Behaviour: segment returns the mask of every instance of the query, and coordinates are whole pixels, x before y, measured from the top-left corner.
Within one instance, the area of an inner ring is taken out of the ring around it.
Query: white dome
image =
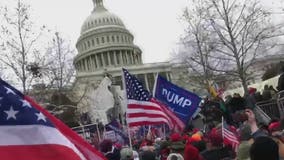
[[[96,4],[97,2],[95,1],[95,7],[91,15],[87,17],[87,18],[84,22],[81,28],[81,34],[83,34],[88,31],[93,30],[100,27],[106,27],[110,26],[112,27],[116,26],[125,28],[125,27],[122,21],[119,17],[114,14],[109,12],[108,10],[104,8],[103,4]]]

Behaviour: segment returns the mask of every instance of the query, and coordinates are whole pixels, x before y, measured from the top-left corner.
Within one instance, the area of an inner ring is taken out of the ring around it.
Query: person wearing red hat
[[[184,151],[184,160],[201,160],[201,157],[200,157],[198,149],[193,146],[189,143],[187,143]]]
[[[282,127],[280,122],[276,121],[278,122],[274,122],[269,125],[268,129],[273,140],[278,144],[279,150],[279,155],[281,159],[284,159],[284,131]]]
[[[222,136],[221,131],[220,131],[215,128],[213,128],[209,133],[206,138],[207,138],[207,148],[205,151],[201,152],[201,156],[203,159],[204,160],[218,160],[226,158],[234,158],[234,156],[233,152],[229,149],[225,147],[223,147],[223,140]]]
[[[178,133],[173,133],[170,137],[170,144],[171,142],[169,149],[170,147],[171,153],[178,153],[182,155],[183,155],[184,147],[185,149],[185,144],[182,136]]]

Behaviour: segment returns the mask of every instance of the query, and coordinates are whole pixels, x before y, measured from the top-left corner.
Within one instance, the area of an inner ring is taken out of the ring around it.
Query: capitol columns
[[[132,64],[135,64],[134,58],[134,54],[132,49],[130,52],[130,56]]]
[[[123,61],[122,53],[123,55],[122,50],[119,51],[119,56],[121,64],[124,64]]]
[[[105,57],[104,59],[105,54],[102,52],[103,53],[99,53],[101,54],[103,67],[106,67]]]
[[[93,61],[92,60],[91,56],[89,56],[90,66],[90,70],[93,71],[94,71],[95,66]]]
[[[130,59],[128,55],[129,51],[128,53],[128,50],[125,51],[126,57],[126,62],[127,60],[126,64],[130,64]]]
[[[107,54],[108,62],[109,62],[109,66],[110,66],[114,65],[112,64],[110,56],[110,52],[108,50]]]
[[[88,71],[87,60],[85,57],[84,60],[85,72]]]
[[[112,52],[114,59],[114,65],[117,66],[118,64],[117,60],[117,56],[116,51],[112,51]]]
[[[99,62],[97,52],[95,55],[95,60],[97,64],[98,67],[96,68],[100,68],[101,67]]]
[[[149,89],[149,85],[148,80],[147,73],[144,74],[144,79],[146,87],[147,90],[150,91]]]

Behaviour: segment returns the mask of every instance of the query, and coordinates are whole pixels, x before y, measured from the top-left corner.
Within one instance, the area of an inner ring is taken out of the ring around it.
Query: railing
[[[101,138],[101,134],[99,130],[98,124],[87,124],[89,125],[84,125],[72,128],[72,130],[73,130],[79,134],[79,135],[90,143],[91,143],[94,136],[96,136],[100,142]]]
[[[271,100],[259,102],[256,104],[261,110],[262,108],[262,112],[263,110],[269,117],[273,119],[274,118],[280,118],[280,114],[279,109],[277,104],[277,100],[275,99],[271,99]]]
[[[280,91],[279,93],[278,91],[277,98],[277,104],[279,109],[279,113],[281,118],[284,118],[284,91]]]
[[[280,91],[279,93],[278,91],[276,98],[271,100],[258,102],[256,105],[271,118],[284,118],[284,91]]]

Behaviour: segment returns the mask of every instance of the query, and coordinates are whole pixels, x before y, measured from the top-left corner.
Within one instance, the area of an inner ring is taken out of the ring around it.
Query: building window
[[[84,43],[84,44],[84,48],[86,51],[87,47],[86,43]]]
[[[110,62],[113,66],[115,64],[114,61],[114,53],[112,52],[108,53],[110,54],[110,58],[111,62]]]
[[[89,49],[90,47],[90,41],[87,41],[88,47]]]
[[[121,64],[120,59],[120,55],[119,51],[116,51],[115,54],[117,60],[117,64]]]
[[[107,38],[107,42],[111,41],[110,40],[108,35],[106,38]]]
[[[95,20],[95,24],[97,24],[97,20]]]
[[[108,59],[107,54],[104,54],[103,52],[103,56],[106,67],[107,65],[108,67],[109,63]]]
[[[86,59],[87,65],[87,69],[89,72],[90,68],[90,63],[89,59]]]
[[[140,62],[139,61],[139,56],[138,55],[134,56],[136,57],[136,61],[139,65]]]
[[[115,37],[117,38],[117,42],[119,42],[119,36]]]
[[[97,55],[99,66],[98,64],[99,67],[103,66],[102,60],[103,61],[101,54],[99,54]]]
[[[127,57],[126,53],[121,52],[123,53],[122,56],[123,60],[123,64],[127,64]]]
[[[94,40],[93,38],[92,40],[92,46],[94,46],[95,45]]]
[[[113,42],[115,42],[115,40],[114,36],[111,36],[112,43]]]
[[[100,44],[99,39],[100,38],[96,38],[96,43],[99,44]]]
[[[105,43],[105,40],[103,36],[101,40],[102,40],[102,43]]]
[[[129,57],[130,62],[128,63],[133,64],[134,64],[132,56],[132,53],[131,52],[127,52],[127,56]]]

